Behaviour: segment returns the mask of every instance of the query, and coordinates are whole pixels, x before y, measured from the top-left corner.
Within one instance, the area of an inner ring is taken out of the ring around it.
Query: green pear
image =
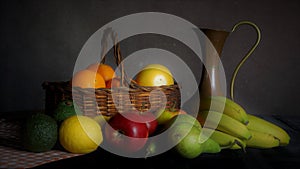
[[[221,146],[215,141],[209,138],[203,143],[202,142],[203,146],[203,150],[202,153],[219,153],[221,150]]]
[[[197,119],[198,118],[191,116],[193,115],[187,114],[179,114],[177,115],[170,119],[171,120],[167,123],[166,124],[164,128],[167,129],[173,125],[175,125],[181,123],[188,123],[195,126],[197,128],[201,130],[202,128],[201,124],[200,123]]]
[[[201,154],[204,153],[217,153],[221,151],[221,148],[219,144],[213,140],[209,138],[208,138],[203,142],[201,144],[200,140],[201,128],[197,127],[198,126],[193,124],[195,123],[181,122],[182,123],[177,123],[171,127],[169,133],[169,137],[171,141],[171,143],[175,145],[174,149],[182,156],[190,159],[195,158]]]
[[[200,130],[192,124],[184,122],[172,126],[172,127],[169,132],[169,136],[171,143],[175,145],[174,150],[182,156],[190,159],[194,158],[198,156],[202,153],[203,149],[203,145],[199,143]]]

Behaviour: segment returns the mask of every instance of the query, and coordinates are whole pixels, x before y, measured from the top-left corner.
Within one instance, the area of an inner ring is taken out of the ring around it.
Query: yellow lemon
[[[93,118],[100,126],[104,126],[107,121],[108,123],[108,121],[111,117],[112,116],[98,115]]]
[[[103,142],[103,136],[102,132],[101,127],[96,121],[89,117],[81,115],[73,115],[64,120],[60,126],[59,131],[59,139],[60,143],[65,149],[66,150],[72,153],[76,153],[83,154],[89,153],[97,149],[99,145]]]
[[[157,64],[151,64],[142,69],[136,76],[135,79],[136,83],[142,86],[157,86],[168,85],[172,85],[174,84],[174,80],[172,75],[168,68],[165,67],[165,66]]]

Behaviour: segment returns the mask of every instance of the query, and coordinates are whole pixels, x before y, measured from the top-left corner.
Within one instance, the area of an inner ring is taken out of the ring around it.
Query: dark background
[[[299,56],[300,4],[298,0],[228,0],[224,1],[214,0],[152,0],[148,1],[134,0],[90,0],[86,1],[36,0],[1,0],[0,5],[0,57],[0,75],[1,79],[0,88],[0,112],[4,112],[28,110],[38,110],[44,108],[44,91],[40,85],[45,81],[60,81],[67,80],[71,77],[76,59],[83,45],[92,34],[107,23],[122,16],[138,12],[162,12],[176,15],[187,20],[201,28],[223,29],[229,31],[235,23],[241,20],[250,20],[260,27],[262,35],[260,44],[241,69],[236,80],[235,99],[244,106],[249,113],[292,115],[299,115],[300,104],[297,103],[300,93],[298,88],[299,84],[300,61]],[[234,68],[254,43],[256,39],[255,31],[251,27],[243,26],[228,37],[221,56],[228,82],[228,87]],[[147,44],[147,38],[144,38],[144,42],[132,40],[122,47],[125,56],[139,44]],[[167,43],[161,42],[154,45],[163,48],[171,48]]]

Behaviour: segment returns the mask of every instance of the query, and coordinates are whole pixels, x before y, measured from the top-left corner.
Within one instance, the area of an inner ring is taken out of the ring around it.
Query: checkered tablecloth
[[[0,168],[30,168],[38,166],[46,163],[53,162],[59,160],[74,157],[82,154],[75,154],[60,150],[53,150],[45,152],[37,153],[27,151],[22,149],[20,145],[20,138],[18,133],[20,128],[20,123],[17,121],[11,121],[4,119],[0,119]]]
[[[34,153],[26,151],[24,151],[10,147],[4,146],[0,146],[0,155],[1,153],[0,162],[0,168],[30,168],[38,166],[46,163],[53,162],[59,160],[77,156],[81,154],[73,154],[58,150],[53,150],[45,152],[39,153]]]

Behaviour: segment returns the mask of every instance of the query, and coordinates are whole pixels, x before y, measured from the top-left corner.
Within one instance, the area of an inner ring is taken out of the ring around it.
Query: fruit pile
[[[220,96],[211,96],[205,99],[201,99],[199,111],[196,117],[182,109],[176,110],[163,108],[155,110],[151,110],[142,112],[137,110],[126,112],[118,113],[110,117],[103,117],[100,115],[93,117],[84,116],[71,100],[61,101],[56,109],[51,116],[39,113],[28,118],[25,123],[23,139],[24,147],[28,150],[35,152],[41,152],[51,150],[57,145],[71,153],[88,153],[96,150],[103,142],[119,152],[134,153],[145,152],[145,157],[152,155],[158,152],[162,145],[148,138],[164,133],[166,137],[164,141],[166,144],[173,145],[173,150],[184,158],[195,158],[204,153],[219,153],[224,149],[241,150],[246,152],[246,148],[259,148],[263,149],[289,145],[290,137],[286,131],[279,126],[257,116],[252,115],[246,112],[244,108],[236,102],[226,97]],[[120,79],[115,74],[114,70],[109,65],[96,63],[90,65],[85,69],[77,72],[72,79],[72,85],[84,88],[107,88],[120,86],[120,81],[115,81],[112,79]],[[151,64],[146,66],[136,75],[134,79],[136,83],[142,86],[150,86],[173,85],[174,81],[171,71],[165,66],[158,64]]]

